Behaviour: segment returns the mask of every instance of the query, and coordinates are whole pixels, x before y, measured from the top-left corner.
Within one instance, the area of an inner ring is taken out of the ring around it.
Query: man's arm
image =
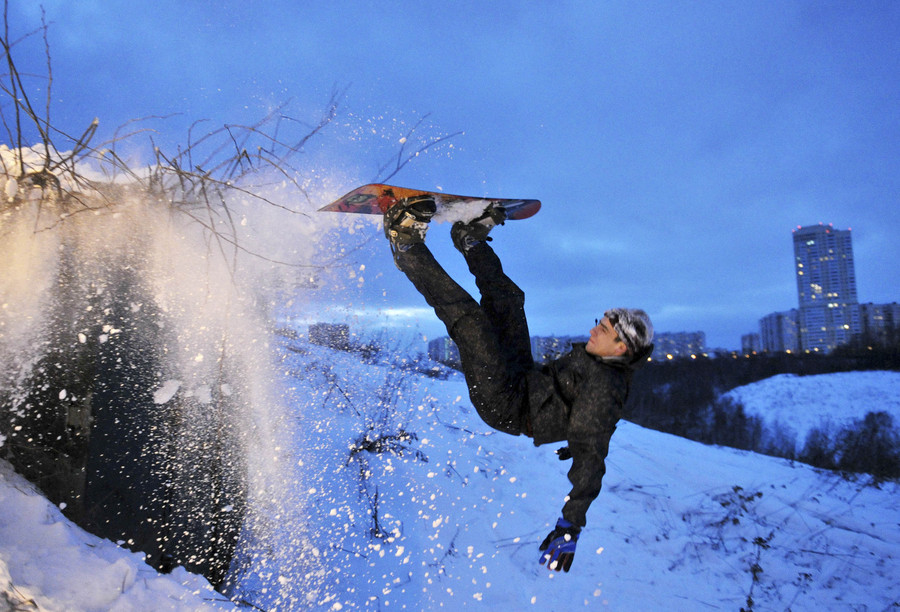
[[[562,516],[572,524],[582,527],[586,524],[586,511],[599,494],[606,470],[605,462],[608,452],[610,438],[615,429],[614,423],[607,423],[604,428],[588,432],[583,431],[570,434],[569,447],[573,463],[567,475],[572,486],[562,510]]]
[[[601,483],[606,471],[605,460],[608,454],[610,439],[615,430],[624,400],[624,395],[612,376],[599,376],[582,382],[583,387],[572,406],[568,426],[568,443],[573,462],[568,474],[572,487],[562,512],[564,518],[580,528],[586,524],[586,512],[601,490]]]
[[[605,459],[608,452],[609,440],[615,429],[618,410],[612,410],[598,417],[596,409],[590,414],[576,412],[580,407],[573,406],[572,414],[570,420],[569,445],[567,449],[574,463],[567,474],[573,486],[564,505],[561,518],[539,547],[542,554],[538,562],[552,570],[569,572],[573,562],[577,542],[582,528],[585,524],[587,509],[599,493],[605,470]]]

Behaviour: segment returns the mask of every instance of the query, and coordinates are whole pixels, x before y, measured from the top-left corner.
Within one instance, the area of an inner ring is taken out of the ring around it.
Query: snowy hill
[[[751,596],[755,610],[886,609],[900,604],[896,576],[900,575],[900,518],[896,483],[877,488],[798,464],[744,452],[705,446],[623,422],[613,438],[604,489],[591,509],[571,573],[557,576],[538,565],[537,545],[556,520],[568,488],[567,463],[556,460],[552,448],[535,448],[528,439],[495,434],[482,425],[469,404],[459,375],[440,380],[383,365],[363,365],[355,355],[287,341],[283,358],[284,392],[295,409],[295,446],[284,455],[295,465],[296,481],[284,482],[285,509],[270,517],[272,528],[265,538],[246,545],[243,556],[251,565],[240,583],[241,596],[266,610],[434,609],[559,610],[571,609],[652,610],[741,609]],[[21,609],[60,610],[220,609],[228,606],[199,578],[178,570],[170,576],[159,576],[131,553],[81,532],[4,465],[0,471],[0,593]]]
[[[0,610],[37,610],[49,612],[102,611],[139,612],[153,610],[191,611],[196,610],[234,609],[234,605],[212,589],[205,579],[178,568],[170,576],[162,576],[143,562],[142,556],[85,532],[64,518],[60,510],[43,498],[31,484],[14,472],[7,462],[0,460]]]
[[[867,371],[838,373],[812,376],[800,376],[789,374],[778,375],[758,382],[731,390],[724,396],[742,404],[747,414],[761,417],[768,426],[778,424],[795,432],[798,444],[802,445],[808,432],[813,428],[826,426],[839,427],[857,419],[861,419],[869,412],[884,411],[891,415],[896,423],[900,423],[900,372],[886,371]]]

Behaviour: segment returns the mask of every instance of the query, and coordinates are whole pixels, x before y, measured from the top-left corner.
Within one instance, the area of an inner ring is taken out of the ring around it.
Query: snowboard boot
[[[488,234],[495,226],[504,224],[507,217],[504,207],[491,205],[482,215],[468,222],[455,222],[451,229],[451,238],[455,247],[461,252],[465,253],[475,246],[491,240]]]
[[[392,252],[406,252],[412,245],[424,242],[429,223],[436,211],[436,205],[432,196],[417,196],[401,200],[387,210],[384,215],[384,232],[391,245]]]

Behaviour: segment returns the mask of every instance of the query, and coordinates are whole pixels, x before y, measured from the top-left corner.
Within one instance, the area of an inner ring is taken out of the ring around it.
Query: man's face
[[[627,352],[627,346],[617,335],[606,316],[590,331],[590,338],[586,346],[586,350],[589,354],[600,357],[608,357],[621,356]]]

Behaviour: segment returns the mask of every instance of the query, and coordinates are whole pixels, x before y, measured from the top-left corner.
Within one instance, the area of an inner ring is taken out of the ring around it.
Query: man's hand
[[[538,561],[542,566],[546,561],[548,569],[568,572],[573,562],[577,542],[581,529],[561,517],[557,522],[556,526],[543,541],[539,548],[543,553]]]

